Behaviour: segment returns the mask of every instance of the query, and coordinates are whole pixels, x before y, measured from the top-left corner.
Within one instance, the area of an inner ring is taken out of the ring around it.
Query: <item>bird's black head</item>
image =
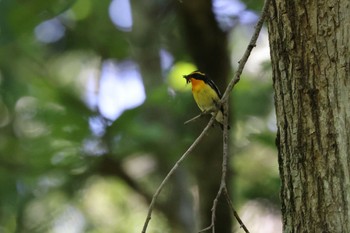
[[[187,83],[191,82],[191,78],[195,78],[194,79],[206,81],[207,79],[206,75],[203,73],[197,70],[187,75],[183,75],[183,76],[186,80],[186,84]]]
[[[190,75],[183,75],[183,78],[187,79],[186,80],[186,84],[190,83]]]

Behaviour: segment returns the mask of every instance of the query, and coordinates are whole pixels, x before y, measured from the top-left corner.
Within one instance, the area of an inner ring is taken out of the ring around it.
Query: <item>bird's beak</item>
[[[190,80],[189,76],[185,75],[183,75],[183,78],[187,79],[186,80],[187,85],[190,81]]]

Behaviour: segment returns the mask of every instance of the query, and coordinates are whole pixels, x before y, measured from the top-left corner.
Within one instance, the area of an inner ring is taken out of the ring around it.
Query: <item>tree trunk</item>
[[[284,232],[324,232],[341,233],[350,232],[350,95],[350,0],[308,0],[274,0],[270,6],[270,12],[268,25],[270,41],[278,132],[276,143],[279,150],[279,166],[282,183],[281,188],[281,197]]]

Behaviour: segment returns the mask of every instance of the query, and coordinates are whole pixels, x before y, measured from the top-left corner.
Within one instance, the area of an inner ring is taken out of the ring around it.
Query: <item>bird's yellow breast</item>
[[[209,111],[215,109],[216,105],[214,103],[219,101],[219,97],[215,91],[207,84],[202,80],[192,79],[191,80],[192,86],[192,90],[193,96],[198,106],[201,110],[202,111]]]

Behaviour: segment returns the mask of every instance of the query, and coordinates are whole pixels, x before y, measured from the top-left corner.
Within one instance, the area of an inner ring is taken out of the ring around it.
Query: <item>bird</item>
[[[210,113],[213,115],[215,114],[215,110],[219,107],[219,103],[222,96],[218,88],[212,80],[204,73],[197,70],[187,75],[182,75],[186,79],[186,83],[192,83],[192,93],[195,101],[201,111],[205,113]],[[215,118],[220,125],[221,129],[225,128],[224,127],[223,122],[223,107],[221,106]]]

